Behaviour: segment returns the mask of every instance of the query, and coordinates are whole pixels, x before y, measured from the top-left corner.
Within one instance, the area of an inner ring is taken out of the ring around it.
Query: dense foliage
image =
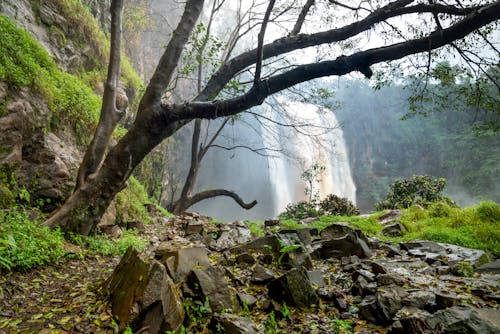
[[[447,201],[451,204],[451,200],[443,196],[442,193],[446,184],[446,179],[442,178],[436,179],[428,175],[416,175],[405,179],[396,179],[390,186],[390,190],[385,199],[375,205],[376,210],[408,208],[413,205],[419,205],[426,207],[437,201]]]
[[[327,214],[341,216],[350,216],[359,215],[360,213],[359,209],[347,198],[343,198],[333,194],[329,194],[324,200],[320,202],[320,208]]]
[[[33,267],[50,263],[60,260],[66,253],[63,247],[64,243],[64,238],[62,234],[59,230],[51,230],[47,227],[43,227],[35,220],[30,219],[30,212],[21,210],[0,210],[0,251],[0,270],[4,268],[9,269],[27,270]]]
[[[329,194],[323,201],[315,200],[309,202],[305,201],[300,201],[297,203],[290,203],[286,208],[284,212],[278,216],[282,219],[287,219],[298,220],[311,217],[316,217],[324,215],[349,216],[359,215],[360,211],[351,201],[346,198],[342,198],[333,194]]]
[[[148,213],[147,209],[144,205],[151,203],[147,193],[144,187],[135,177],[131,177],[128,181],[128,186],[117,195],[115,200],[117,212],[117,223],[125,223],[129,221],[140,221],[146,223],[151,222],[151,218]]]
[[[411,109],[408,101],[409,91],[400,86],[386,87],[379,90],[372,89],[368,84],[358,80],[339,80],[339,88],[330,104],[334,105],[341,104],[336,110],[337,119],[343,126],[343,132],[349,152],[349,159],[357,190],[356,204],[363,211],[371,211],[375,203],[383,200],[393,180],[399,178],[406,178],[412,175],[438,175],[446,178],[447,184],[444,194],[448,196],[461,205],[470,205],[485,199],[491,199],[500,203],[500,190],[498,180],[500,173],[500,136],[478,136],[471,126],[480,119],[481,115],[474,109],[440,109],[442,112],[433,112],[432,102],[426,109],[426,116],[416,117],[401,120]]]

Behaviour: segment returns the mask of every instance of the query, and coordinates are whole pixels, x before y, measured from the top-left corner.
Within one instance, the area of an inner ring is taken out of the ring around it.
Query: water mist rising
[[[256,207],[248,211],[241,208],[229,198],[217,198],[201,202],[190,209],[224,220],[245,219],[263,219],[277,216],[288,204],[307,199],[305,192],[306,185],[300,177],[303,171],[316,163],[326,168],[314,185],[321,199],[331,193],[348,198],[355,203],[356,191],[349,164],[343,134],[332,111],[310,104],[291,101],[284,98],[279,98],[270,105],[265,104],[252,110],[252,112],[264,116],[259,121],[251,114],[245,114],[232,126],[226,127],[221,141],[223,146],[239,145],[243,144],[255,148],[268,147],[266,156],[261,156],[247,149],[239,149],[228,151],[215,148],[208,152],[201,169],[197,188],[201,190],[213,188],[224,188],[235,191],[247,202],[255,199],[259,202]]]

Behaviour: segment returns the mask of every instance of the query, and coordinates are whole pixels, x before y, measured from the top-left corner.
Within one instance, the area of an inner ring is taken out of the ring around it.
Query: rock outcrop
[[[227,226],[238,227],[239,231],[233,236],[246,235],[243,223],[229,223],[224,227],[211,225],[206,220],[196,234],[191,234],[186,223],[194,218],[178,217],[165,223],[161,230],[165,234],[172,236],[174,229],[179,235],[172,237],[160,237],[159,249],[150,253],[160,259],[164,269],[181,289],[184,302],[192,317],[198,317],[195,324],[187,314],[183,324],[193,332],[201,331],[208,327],[214,332],[223,330],[229,333],[261,333],[265,331],[262,318],[281,317],[287,320],[280,323],[291,330],[294,323],[315,323],[320,333],[336,332],[332,324],[320,321],[314,313],[320,313],[325,317],[385,329],[391,334],[408,333],[494,333],[500,331],[497,290],[500,286],[500,275],[489,273],[468,277],[451,270],[457,260],[474,262],[480,252],[422,240],[389,247],[380,241],[369,243],[378,246],[369,248],[362,233],[346,224],[333,224],[320,233],[313,229],[287,230],[271,233],[220,251],[215,247],[220,237],[226,239]],[[364,241],[366,248],[359,256],[343,249],[347,243],[346,236],[350,239],[349,250]],[[287,261],[285,255],[296,253],[309,257],[309,261]],[[128,319],[133,324],[146,317],[137,315],[132,307],[128,313],[135,316]],[[317,253],[328,241],[343,241],[329,244],[330,252]],[[300,320],[289,316],[292,308],[295,315],[300,314]],[[208,239],[205,231],[211,231]],[[145,304],[139,300],[136,305]]]

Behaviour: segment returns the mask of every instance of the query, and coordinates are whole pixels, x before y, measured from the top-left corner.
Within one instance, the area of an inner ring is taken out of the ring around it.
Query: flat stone
[[[435,302],[438,309],[443,309],[455,306],[459,304],[460,304],[461,300],[457,296],[453,294],[449,294],[441,292],[436,292],[435,295]]]
[[[435,303],[435,298],[436,298],[434,293],[430,291],[418,290],[419,291],[414,291],[410,292],[408,296],[406,296],[403,300],[403,304],[408,307],[412,307],[420,309],[423,309],[432,304]]]
[[[185,231],[186,236],[194,234],[200,234],[200,236],[203,232],[203,222],[199,221],[190,221],[186,224]]]
[[[247,253],[241,253],[243,254],[238,254],[235,259],[236,259],[236,262],[240,264],[249,264],[251,265],[255,263],[255,259],[251,254]]]
[[[403,215],[403,213],[401,210],[395,209],[394,210],[390,210],[386,213],[382,215],[378,218],[380,224],[385,225],[392,222],[399,220]]]
[[[210,326],[214,333],[237,334],[256,334],[265,333],[261,330],[259,330],[255,323],[252,322],[249,318],[236,315],[237,314],[231,314],[223,313],[225,314],[213,316]]]
[[[407,281],[403,276],[396,274],[379,274],[377,277],[377,281],[379,285],[396,285],[401,286],[406,285]]]
[[[305,273],[307,273],[308,278],[312,284],[318,287],[324,287],[325,285],[325,281],[323,276],[324,276],[323,272],[322,272],[318,270],[309,270]]]

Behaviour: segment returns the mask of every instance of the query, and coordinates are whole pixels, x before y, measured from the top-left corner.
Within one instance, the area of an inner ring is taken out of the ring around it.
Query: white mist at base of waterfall
[[[356,190],[351,171],[343,134],[333,111],[308,103],[298,102],[282,97],[278,97],[246,113],[232,125],[226,127],[220,139],[221,146],[247,146],[253,149],[267,148],[264,156],[243,148],[231,150],[211,149],[202,163],[197,186],[198,190],[221,188],[235,191],[247,202],[257,200],[258,204],[250,210],[245,210],[240,207],[230,198],[215,198],[201,202],[189,209],[225,221],[240,219],[260,220],[275,217],[284,210],[288,204],[309,199],[304,190],[307,185],[301,178],[302,172],[315,164],[326,167],[324,171],[319,175],[313,184],[313,193],[317,192],[321,200],[329,194],[345,197],[355,203]]]

